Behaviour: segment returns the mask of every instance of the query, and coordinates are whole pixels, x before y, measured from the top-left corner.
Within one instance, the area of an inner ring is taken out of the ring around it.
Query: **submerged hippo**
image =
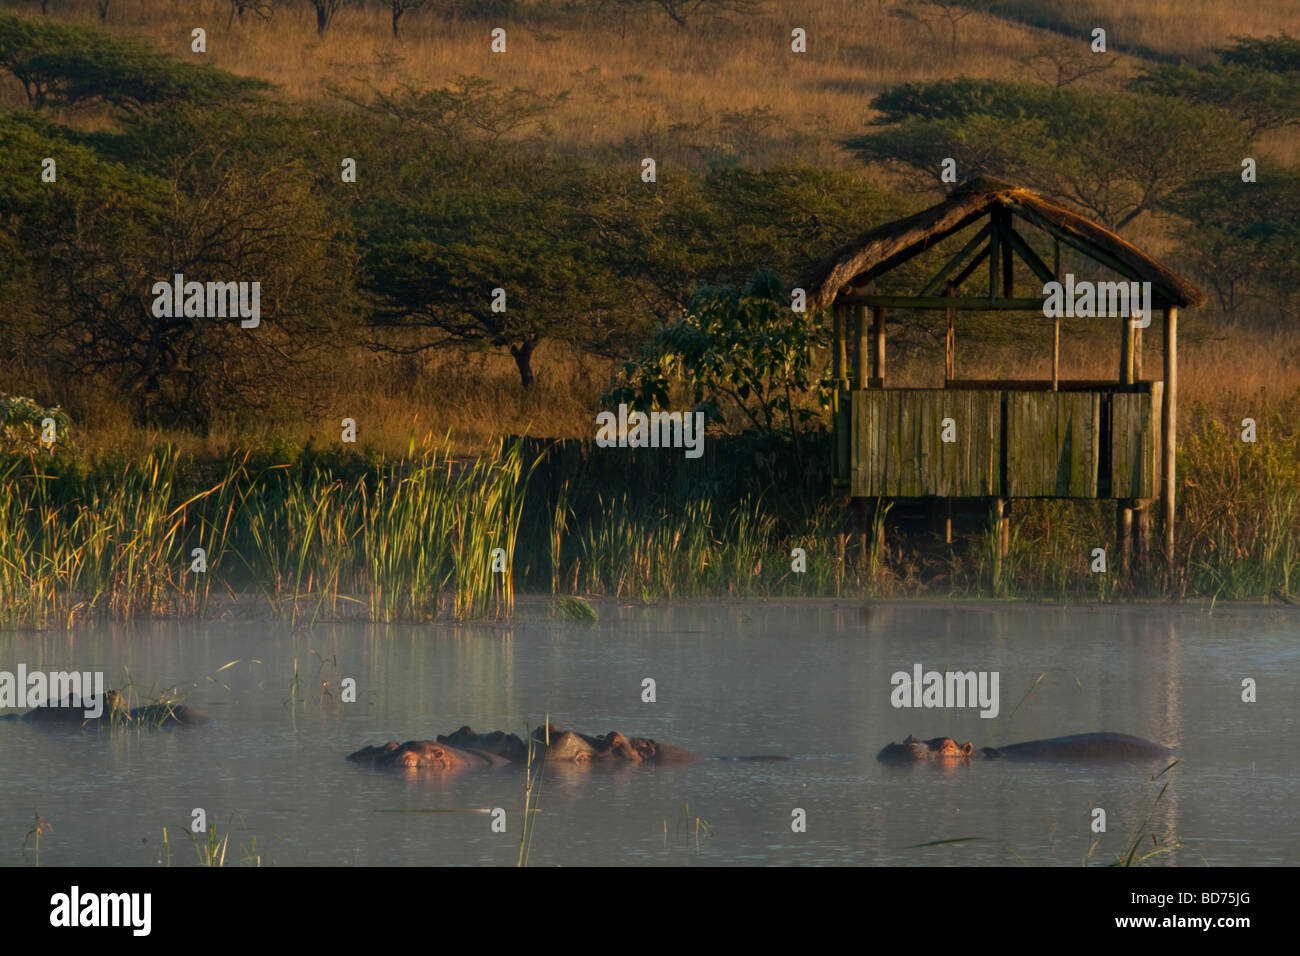
[[[463,749],[433,741],[407,741],[400,745],[392,742],[379,746],[366,747],[349,755],[347,760],[378,768],[455,770],[476,767],[489,767],[500,766],[509,762],[506,758],[483,751]]]
[[[546,760],[580,762],[609,760],[630,763],[683,763],[695,761],[698,757],[685,749],[646,738],[635,737],[629,738],[615,731],[602,735],[592,736],[570,731],[564,731],[553,724],[534,730],[533,739],[542,749]]]
[[[113,725],[135,724],[158,727],[169,726],[198,726],[212,723],[211,717],[185,705],[170,703],[156,703],[128,709],[122,696],[117,690],[107,690],[101,708],[92,707],[90,700],[72,696],[56,705],[37,707],[21,715],[6,715],[0,719],[15,719],[47,725],[73,727],[107,722]],[[86,717],[86,711],[100,710],[99,716]]]
[[[977,750],[970,741],[960,745],[953,738],[941,737],[923,741],[909,735],[903,743],[891,743],[881,750],[876,759],[887,762],[914,762],[932,760],[962,760],[976,758],[995,758],[1026,761],[1066,761],[1073,762],[1168,759],[1176,754],[1162,745],[1131,735],[1107,732],[1081,734],[1019,743],[996,748],[986,747]]]
[[[467,725],[449,735],[439,735],[435,741],[409,741],[400,745],[394,742],[364,748],[349,755],[347,760],[378,768],[455,770],[476,767],[491,767],[506,764],[524,765],[528,758],[528,744],[518,736],[498,731],[488,734],[477,734]],[[536,760],[580,765],[681,764],[697,760],[696,755],[682,748],[641,737],[627,737],[615,731],[595,736],[564,730],[553,724],[537,728],[531,736]],[[780,756],[760,756],[720,758],[738,760],[786,760]]]

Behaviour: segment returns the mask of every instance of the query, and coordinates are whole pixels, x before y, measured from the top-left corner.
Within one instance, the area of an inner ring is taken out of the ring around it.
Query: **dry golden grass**
[[[188,60],[191,28],[208,29],[208,62],[230,71],[273,81],[290,99],[325,97],[329,85],[388,88],[410,81],[422,86],[444,86],[460,75],[481,75],[498,83],[569,96],[549,119],[545,136],[561,148],[579,150],[614,146],[670,154],[681,141],[757,161],[794,157],[819,164],[850,165],[853,161],[837,143],[871,118],[870,98],[891,84],[964,75],[1000,78],[1030,77],[1023,59],[1062,41],[1048,31],[976,13],[960,22],[956,55],[950,55],[945,24],[927,25],[890,16],[891,3],[872,0],[808,0],[794,14],[771,2],[760,13],[692,24],[684,31],[653,10],[633,17],[624,36],[612,15],[578,18],[526,4],[521,19],[500,24],[507,28],[508,53],[489,52],[491,21],[442,19],[429,9],[406,15],[401,40],[393,40],[386,9],[378,3],[346,7],[322,41],[306,2],[282,6],[268,23],[253,19],[226,32],[229,4],[215,0],[192,3],[113,3],[107,25]],[[1139,4],[1128,0],[1069,0],[1071,15],[1081,9],[1121,40],[1164,51],[1202,57],[1237,34],[1300,33],[1300,8],[1290,0],[1163,0]],[[92,0],[64,0],[53,12],[61,20],[98,23]],[[1137,60],[1112,52],[1119,68],[1088,82],[1112,84],[1135,72]],[[1297,136],[1271,136],[1267,148],[1294,157]],[[790,29],[807,29],[808,53],[797,56],[790,51]],[[771,110],[763,118],[726,118],[755,110]],[[32,11],[35,4],[6,2],[6,8]]]
[[[1088,0],[1040,0],[1039,7],[1067,12],[1076,21],[1092,22],[1107,29],[1108,39],[1119,44],[1132,42],[1164,54],[1192,58],[1212,48],[1226,47],[1235,36],[1263,36],[1282,33],[1300,34],[1300,7],[1292,0],[1250,0],[1243,2],[1228,0]]]
[[[126,407],[105,403],[97,391],[79,388],[75,382],[49,381],[22,369],[0,369],[0,393],[26,395],[46,405],[61,405],[73,416],[73,439],[81,449],[122,451],[132,455],[144,454],[157,442],[169,443],[200,459],[216,459],[231,445],[264,446],[279,438],[292,445],[324,447],[340,440],[342,418],[353,418],[357,424],[357,442],[391,454],[405,454],[410,434],[442,436],[450,431],[456,452],[478,451],[501,435],[522,434],[568,437],[593,435],[595,411],[616,364],[611,360],[578,354],[557,343],[542,343],[535,356],[536,387],[525,395],[513,360],[504,355],[450,350],[421,357],[393,358],[358,350],[344,355],[330,377],[312,385],[317,409],[301,415],[215,422],[206,436],[182,428],[162,429],[135,425]]]

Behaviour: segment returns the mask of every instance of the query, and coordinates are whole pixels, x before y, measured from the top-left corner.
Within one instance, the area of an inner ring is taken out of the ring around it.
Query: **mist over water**
[[[1300,675],[1295,615],[1266,608],[1169,609],[1165,608],[745,602],[643,607],[600,606],[596,625],[551,619],[545,604],[524,601],[511,624],[418,626],[322,625],[297,630],[274,622],[158,623],[56,634],[10,633],[0,654],[0,668],[104,670],[108,687],[132,686],[138,697],[198,682],[188,701],[214,716],[215,726],[188,730],[56,731],[16,721],[0,722],[0,836],[0,864],[31,865],[20,844],[37,813],[54,826],[41,842],[41,865],[151,865],[164,858],[163,826],[174,866],[198,862],[188,835],[193,808],[230,838],[226,866],[257,857],[264,864],[354,865],[514,864],[519,854],[524,774],[515,769],[407,776],[358,767],[343,758],[363,745],[434,737],[462,726],[519,733],[546,720],[591,734],[617,730],[680,745],[702,755],[786,754],[791,762],[704,761],[685,766],[600,768],[546,767],[535,787],[531,865],[917,864],[1079,865],[1097,839],[1091,863],[1112,862],[1138,834],[1174,832],[1185,847],[1154,862],[1186,864],[1299,864],[1300,717],[1289,693]],[[1183,760],[1158,804],[1157,766],[1028,764],[987,761],[891,769],[874,756],[889,741],[945,735],[983,746],[1106,729],[1174,746]],[[890,677],[919,663],[927,670],[998,671],[1001,697],[997,719],[981,719],[977,709],[894,709]],[[490,815],[467,810],[506,809],[507,833],[492,833]],[[1241,679],[1259,681],[1259,703],[1241,703]],[[340,703],[339,681],[357,679],[357,703]],[[1093,807],[1107,810],[1107,833],[1090,832]],[[807,811],[807,833],[791,832],[794,809]],[[641,702],[643,679],[655,680],[657,702]],[[920,849],[916,843],[979,838]]]

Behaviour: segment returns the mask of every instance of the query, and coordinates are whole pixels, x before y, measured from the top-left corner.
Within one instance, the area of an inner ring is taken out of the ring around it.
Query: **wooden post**
[[[1126,316],[1121,318],[1121,340],[1119,374],[1119,383],[1130,386],[1134,381],[1134,330],[1132,320]]]
[[[1148,566],[1148,554],[1150,543],[1150,524],[1151,500],[1143,500],[1138,502],[1135,515],[1136,521],[1134,560],[1135,567],[1145,573]]]
[[[1133,341],[1132,350],[1133,382],[1142,381],[1142,341],[1143,331],[1141,327],[1135,327],[1133,330]]]
[[[1002,264],[1003,296],[1009,298],[1014,298],[1014,261],[1012,255],[1012,248],[1009,241],[1004,241],[1002,247]]]
[[[996,300],[998,288],[999,266],[999,255],[1001,244],[996,228],[995,220],[991,218],[990,223],[989,258],[989,300]]]
[[[833,361],[833,376],[837,384],[837,390],[845,388],[847,384],[846,378],[847,352],[846,342],[847,336],[847,306],[838,303],[834,309],[834,331],[835,339],[832,357]]]
[[[945,386],[955,378],[955,320],[956,310],[952,308],[945,309],[947,322],[945,345]],[[953,288],[950,284],[944,293],[950,297],[953,293]]]
[[[1010,518],[1010,500],[1002,498],[997,498],[995,504],[995,518],[997,523],[998,549],[998,557],[999,561],[1008,554],[1009,546]]]
[[[1168,577],[1167,584],[1171,591],[1177,582],[1174,566],[1175,532],[1175,474],[1177,375],[1177,308],[1171,305],[1164,308],[1164,384],[1162,408],[1162,509],[1164,541],[1163,548]]]
[[[868,385],[868,333],[867,329],[868,309],[865,305],[857,309],[855,364],[856,387],[860,389],[866,389]]]
[[[869,568],[869,560],[871,543],[870,538],[871,524],[869,520],[870,510],[870,501],[866,498],[858,498],[857,503],[857,518],[858,524],[860,573],[864,575]]]
[[[1011,522],[1011,503],[1009,499],[1002,500],[1001,509],[1000,538],[999,544],[1001,556],[1005,558],[1009,551],[1010,526]]]
[[[944,518],[945,538],[945,542],[951,545],[953,538],[952,533],[953,529],[952,514],[952,498],[944,498],[945,512]]]
[[[1116,505],[1116,514],[1117,560],[1120,572],[1127,580],[1131,566],[1130,558],[1133,515],[1132,502],[1121,498]]]
[[[1053,338],[1051,377],[1052,391],[1059,391],[1060,349],[1060,318],[1055,316],[1053,327]]]
[[[886,339],[885,324],[885,308],[881,306],[873,307],[874,319],[874,376],[879,382],[880,387],[884,388],[885,370],[885,343]]]
[[[1133,518],[1133,501],[1129,499],[1119,499],[1116,503],[1116,531],[1117,553],[1116,557],[1120,572],[1127,581],[1131,568],[1131,545]],[[1132,386],[1134,382],[1134,326],[1130,316],[1122,316],[1119,380],[1121,386]]]

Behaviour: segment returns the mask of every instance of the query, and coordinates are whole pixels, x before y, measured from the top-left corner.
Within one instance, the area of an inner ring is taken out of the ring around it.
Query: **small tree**
[[[227,26],[227,30],[231,29],[236,15],[242,25],[246,13],[250,12],[263,20],[269,20],[273,13],[273,0],[230,0],[230,15]]]
[[[1022,58],[1020,62],[1044,83],[1058,90],[1085,77],[1096,75],[1112,70],[1117,62],[1115,58],[1093,53],[1087,41],[1081,38],[1057,38],[1049,41],[1045,47],[1034,53]]]
[[[958,36],[957,27],[958,23],[975,13],[990,8],[997,0],[904,0],[903,5],[889,9],[889,16],[918,21],[924,24],[932,39],[937,40],[930,22],[947,21],[950,37],[950,54],[956,56]]]
[[[684,384],[697,406],[707,409],[713,419],[725,422],[728,414],[739,414],[749,427],[765,435],[788,434],[794,442],[796,457],[802,469],[799,428],[817,413],[801,400],[817,382],[816,350],[829,344],[826,328],[812,316],[792,312],[784,285],[776,272],[764,271],[755,276],[741,292],[733,288],[701,288],[678,320],[661,328],[647,345],[641,358],[624,366],[620,379],[606,394],[605,401],[649,409],[667,406],[673,382]],[[823,405],[827,396],[819,387],[818,398]]]
[[[323,36],[326,32],[338,13],[346,4],[348,0],[308,0],[315,11],[318,35]]]
[[[409,11],[417,9],[423,5],[424,0],[389,0],[392,22],[392,27],[393,35],[395,39],[399,38],[399,22],[402,16]]]

